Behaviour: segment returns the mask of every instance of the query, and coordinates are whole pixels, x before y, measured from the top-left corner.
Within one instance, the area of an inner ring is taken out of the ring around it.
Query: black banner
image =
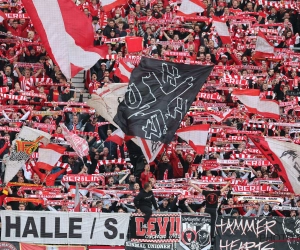
[[[287,91],[286,94],[286,95],[293,96],[300,96],[300,91],[298,90],[294,91],[290,90],[291,91]]]
[[[192,65],[180,64],[153,59],[143,57],[138,67],[133,70],[124,100],[119,104],[117,113],[114,119],[115,123],[119,126],[126,135],[135,136],[154,141],[159,141],[165,143],[170,143],[181,122],[204,83],[206,79],[214,67],[212,66]]]
[[[259,250],[265,249],[266,250],[300,250],[300,217],[293,218],[271,217],[218,217],[216,225],[216,236],[214,248],[216,250]]]
[[[207,250],[210,249],[211,245],[210,238],[211,219],[209,214],[182,214],[181,218],[182,226],[182,232],[181,241],[188,249],[195,250],[199,249],[203,250]]]
[[[180,214],[176,213],[156,213],[152,215],[147,224],[148,228],[143,230],[142,226],[144,221],[144,217],[139,214],[132,214],[130,222],[130,228],[131,240],[142,242],[154,242],[158,241],[163,242],[172,242],[180,240],[181,230],[181,219]]]
[[[8,242],[0,241],[0,250],[20,250],[19,243],[15,242]]]
[[[161,250],[172,250],[173,248],[173,244],[171,243],[148,243],[130,242],[126,242],[125,249],[126,250]]]

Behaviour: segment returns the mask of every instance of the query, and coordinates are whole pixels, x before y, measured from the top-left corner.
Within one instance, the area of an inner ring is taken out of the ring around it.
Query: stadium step
[[[80,71],[77,75],[72,78],[72,80],[73,86],[77,89],[83,89],[84,91],[85,87],[85,73],[84,71]],[[88,98],[88,92],[84,92],[83,94],[83,98],[84,102],[86,102]],[[80,96],[78,95],[77,95],[78,97]],[[77,98],[76,98],[77,100],[79,99]]]

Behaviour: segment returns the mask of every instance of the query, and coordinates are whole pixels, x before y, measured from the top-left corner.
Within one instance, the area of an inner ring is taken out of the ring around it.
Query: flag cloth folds
[[[176,134],[188,143],[197,153],[198,154],[204,154],[205,149],[208,135],[210,126],[209,124],[200,124],[202,125],[198,125],[188,126],[177,130]]]
[[[205,10],[207,6],[205,6],[205,5],[202,1],[198,0],[182,0],[181,4],[177,12],[177,15],[184,16],[196,16],[196,13],[201,13]]]
[[[127,0],[101,0],[101,3],[102,9],[104,12],[108,12],[117,7],[120,6],[127,4]]]
[[[279,119],[279,105],[277,101],[271,100],[261,100],[260,97],[260,90],[256,89],[242,90],[235,89],[234,91],[233,89],[232,95],[234,95],[243,103],[250,113],[258,114],[268,118]]]
[[[43,146],[43,145],[39,147],[38,152],[39,157],[37,162],[36,164],[38,168],[48,170],[52,170],[52,169],[58,161],[63,154],[66,149],[65,147],[57,145],[58,144],[49,144],[45,146]]]
[[[0,23],[2,23],[6,18],[6,16],[4,12],[2,11],[0,11]]]
[[[68,78],[75,76],[80,71],[84,69],[88,70],[100,59],[105,57],[109,48],[104,45],[101,49],[93,47],[94,38],[94,34],[91,22],[88,18],[74,3],[74,1],[66,0],[21,0],[35,28],[41,39],[42,43],[52,59],[60,68],[63,74]]]
[[[118,67],[115,71],[115,75],[119,78],[120,78],[121,82],[124,83],[128,83],[130,78],[131,73],[133,69],[134,68],[129,67],[123,60],[120,60],[119,63]]]
[[[253,59],[263,59],[274,56],[275,47],[269,42],[263,32],[259,31],[258,31],[256,43],[255,50],[253,57]]]
[[[75,197],[74,204],[75,202],[74,207],[74,212],[81,212],[81,204],[80,200],[79,185],[77,181],[76,184]]]
[[[143,39],[142,37],[138,37],[126,36],[125,39],[127,50],[128,53],[134,53],[139,52],[143,50]]]
[[[87,103],[90,107],[95,109],[97,113],[116,127],[118,127],[118,126],[113,120],[113,119],[117,113],[118,106],[120,101],[121,102],[124,98],[125,94],[127,90],[128,84],[120,83],[110,83],[109,85],[98,89],[96,92],[96,94],[92,94],[90,99],[87,100]]]
[[[221,122],[225,119],[230,116],[230,115],[233,111],[233,109],[229,109],[223,112],[221,111],[207,110],[206,113],[210,114],[217,122]]]
[[[50,142],[51,135],[45,132],[25,126],[23,126],[16,139],[12,143],[12,150],[10,154],[9,158],[6,164],[5,176],[4,181],[6,183],[10,181],[17,173],[22,167],[32,154],[38,147],[40,142],[46,145]]]
[[[137,144],[141,149],[144,155],[147,162],[149,163],[155,160],[156,157],[160,152],[165,144],[164,144],[160,142],[153,141],[144,139],[139,137],[135,137],[137,141]]]
[[[228,27],[225,21],[221,20],[219,17],[213,16],[213,21],[212,25],[215,29],[223,44],[230,44],[232,43],[230,34],[228,28]]]
[[[159,141],[166,144],[170,143],[183,118],[203,85],[206,79],[212,70],[213,66],[179,64],[153,59],[143,57],[138,67],[133,70],[125,97],[118,107],[118,112],[114,119],[114,121],[126,135],[135,136],[154,141]]]
[[[107,137],[106,141],[111,141],[121,146],[123,143],[125,136],[124,132],[120,129],[118,127],[118,129],[114,131],[111,135]]]
[[[75,134],[69,131],[67,127],[62,123],[61,122],[60,126],[62,129],[62,133],[67,141],[71,146],[80,158],[84,158],[83,157],[88,155],[89,153],[89,146],[87,141],[83,138],[82,138]]]
[[[288,142],[281,141],[267,137],[263,137],[251,135],[249,137],[255,145],[261,152],[271,163],[282,180],[290,192],[294,192],[296,195],[300,195],[300,146],[296,144]]]

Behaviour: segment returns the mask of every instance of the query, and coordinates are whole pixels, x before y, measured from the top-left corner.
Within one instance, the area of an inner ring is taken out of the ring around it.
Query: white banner
[[[40,244],[62,244],[107,245],[124,245],[126,240],[129,223],[130,213],[96,213],[63,212],[59,212],[31,211],[7,211],[1,211],[1,220],[2,224],[1,237],[1,241],[13,241]]]

